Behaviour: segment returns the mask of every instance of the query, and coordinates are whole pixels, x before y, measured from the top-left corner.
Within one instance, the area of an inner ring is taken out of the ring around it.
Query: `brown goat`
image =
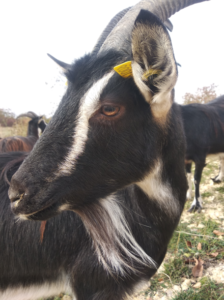
[[[38,139],[39,138],[38,129],[39,127],[43,133],[46,126],[46,123],[42,120],[42,116],[37,116],[35,113],[31,112],[27,112],[29,113],[19,115],[17,118],[23,117],[27,117],[31,118],[31,119],[28,124],[28,130],[27,135],[26,137],[20,136],[7,137],[5,138],[0,139],[0,153],[6,152],[17,151],[27,151],[25,152],[31,151],[34,145]]]

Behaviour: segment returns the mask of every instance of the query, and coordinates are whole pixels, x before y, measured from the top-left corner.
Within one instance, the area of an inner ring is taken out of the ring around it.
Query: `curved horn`
[[[111,20],[106,27],[100,36],[96,44],[93,49],[93,53],[98,53],[103,43],[104,43],[108,36],[115,27],[117,24],[132,7],[129,7],[125,9],[116,14]],[[166,19],[168,20],[164,21],[164,25],[172,32],[173,28],[173,26],[170,20]]]
[[[34,112],[30,111],[29,112],[22,114],[21,113],[18,117],[17,115],[17,119],[21,117],[28,117],[32,119],[38,117]]]
[[[96,44],[93,49],[94,50],[92,51],[97,53],[100,49],[100,48],[105,41],[108,36],[113,29],[117,24],[124,16],[130,9],[132,7],[129,7],[125,9],[116,14],[111,20],[106,27],[100,36]]]
[[[137,4],[130,9],[117,24],[110,33],[105,41],[101,47],[99,52],[113,48],[119,50],[124,49],[127,40],[130,40],[133,27],[136,19],[139,13],[142,9],[147,10],[151,12],[159,18],[162,22],[166,22],[168,18],[180,10],[194,4],[209,0],[142,0]]]

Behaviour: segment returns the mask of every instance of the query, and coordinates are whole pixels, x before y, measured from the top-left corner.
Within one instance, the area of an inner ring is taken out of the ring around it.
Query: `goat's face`
[[[42,220],[51,217],[64,209],[72,210],[81,213],[82,209],[119,190],[133,183],[141,181],[160,158],[165,137],[164,125],[168,122],[169,110],[172,104],[172,90],[176,81],[176,67],[170,40],[165,28],[153,15],[145,12],[139,15],[132,36],[132,53],[127,54],[114,52],[101,53],[98,57],[94,54],[86,56],[65,71],[69,81],[68,89],[55,114],[44,133],[29,156],[12,179],[9,194],[12,201],[12,208],[15,213],[26,218]],[[132,70],[133,76],[129,78],[123,78],[114,71],[113,67],[132,59]],[[148,76],[148,69],[159,70],[159,74]]]

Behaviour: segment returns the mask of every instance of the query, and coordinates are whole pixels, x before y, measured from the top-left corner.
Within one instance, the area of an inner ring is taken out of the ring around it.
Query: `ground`
[[[142,290],[129,299],[131,300],[219,300],[224,299],[224,201],[223,197],[224,191],[224,182],[219,184],[213,184],[211,178],[218,174],[219,166],[219,161],[213,157],[208,163],[204,170],[201,185],[201,194],[203,201],[203,209],[201,213],[190,214],[186,211],[190,207],[191,201],[187,201],[182,217],[178,226],[169,245],[167,254],[163,264],[159,269],[157,273]],[[52,298],[46,300],[71,300],[70,296],[59,295],[58,297]]]

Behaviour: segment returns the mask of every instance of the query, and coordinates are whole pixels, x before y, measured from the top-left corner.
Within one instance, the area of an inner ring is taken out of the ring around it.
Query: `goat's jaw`
[[[55,202],[48,205],[47,205],[41,209],[38,210],[27,214],[21,213],[14,213],[17,215],[19,219],[26,220],[37,220],[39,221],[46,220],[56,215],[60,212],[59,207],[59,203],[57,202]],[[11,207],[13,211],[18,207],[19,203],[14,202],[16,203],[15,204],[13,203],[12,202]]]

